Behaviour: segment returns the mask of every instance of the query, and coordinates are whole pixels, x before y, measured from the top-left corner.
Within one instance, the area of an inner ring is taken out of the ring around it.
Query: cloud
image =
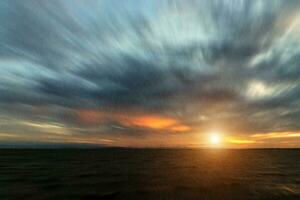
[[[300,96],[299,79],[300,71],[299,25],[298,14],[300,7],[299,1],[226,0],[200,1],[164,1],[138,2],[130,0],[124,1],[100,1],[70,2],[66,0],[44,1],[31,0],[24,2],[12,0],[4,0],[0,4],[0,108],[4,117],[37,123],[58,123],[67,128],[75,127],[81,129],[71,134],[89,134],[87,124],[93,126],[101,121],[98,133],[105,135],[105,131],[117,132],[126,135],[137,132],[142,128],[145,134],[155,130],[158,126],[168,132],[191,132],[196,130],[200,132],[212,126],[221,126],[233,132],[254,133],[283,130],[288,131],[299,131],[299,112]],[[108,125],[127,126],[117,131],[107,127]],[[136,113],[138,109],[139,116],[124,117],[128,114]],[[41,107],[45,109],[43,113],[36,114]]]
[[[110,124],[114,123],[119,125],[113,125],[114,129],[116,127],[123,129],[130,128],[145,129],[149,129],[154,132],[158,131],[177,132],[185,132],[190,130],[191,128],[184,124],[178,119],[166,116],[155,114],[134,113],[130,113],[128,110],[127,113],[117,112],[109,112],[93,110],[77,110],[78,119],[78,123],[83,123],[83,124],[92,126],[104,124]]]

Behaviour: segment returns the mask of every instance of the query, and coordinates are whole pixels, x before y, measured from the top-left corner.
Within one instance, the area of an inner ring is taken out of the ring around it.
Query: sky
[[[247,148],[300,147],[300,2],[296,0],[160,0],[145,1],[125,0],[50,0],[0,0],[0,144],[5,145],[30,144],[68,144],[130,147],[208,147],[210,134],[217,134],[222,141],[220,145],[231,148]]]

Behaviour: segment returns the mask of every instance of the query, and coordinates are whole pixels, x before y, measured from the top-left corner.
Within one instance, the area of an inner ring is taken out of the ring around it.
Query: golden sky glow
[[[135,147],[134,146],[140,147],[155,147],[159,146],[168,147],[189,147],[196,148],[207,147],[230,148],[266,148],[277,147],[281,148],[288,147],[297,147],[300,143],[300,133],[291,133],[279,134],[269,133],[269,137],[261,137],[256,134],[248,136],[237,136],[233,137],[227,134],[224,138],[218,135],[211,135],[207,138],[198,136],[205,135],[205,133],[191,134],[187,133],[181,134],[175,134],[171,135],[167,134],[157,134],[141,138],[135,138],[128,136],[110,136],[108,135],[100,137],[96,135],[86,136],[61,134],[60,135],[42,126],[38,128],[48,135],[34,134],[23,136],[19,134],[5,133],[0,133],[0,140],[5,141],[15,141],[15,140],[27,142],[39,142],[62,143],[94,144],[113,146]]]
[[[253,140],[247,140],[243,139],[245,140],[241,139],[229,139],[228,141],[229,143],[238,144],[251,144],[256,142]]]
[[[52,123],[28,121],[8,121],[5,123],[13,123],[22,130],[28,130],[23,134],[19,134],[11,132],[0,132],[0,140],[5,141],[19,141],[30,142],[35,141],[39,142],[62,143],[91,144],[113,146],[121,146],[154,147],[158,146],[169,147],[187,147],[200,148],[205,147],[232,148],[246,148],[297,147],[300,143],[300,132],[285,132],[259,133],[249,134],[245,133],[241,134],[228,132],[226,127],[213,131],[199,129],[195,126],[190,126],[186,124],[179,118],[173,118],[161,114],[145,113],[133,111],[125,113],[121,112],[112,112],[93,110],[77,110],[75,115],[78,119],[78,123],[83,123],[86,127],[72,127],[57,123]],[[140,129],[142,133],[147,132],[147,137],[132,137],[130,134],[126,135],[120,135],[119,132],[134,130]],[[82,131],[89,132],[89,134],[77,134]],[[98,136],[99,131],[102,131],[102,136]],[[116,121],[119,125],[110,124]],[[99,130],[99,126],[104,128]]]
[[[119,113],[115,113],[92,111],[84,111],[80,113],[79,119],[84,123],[93,123],[83,129],[74,127],[67,127],[61,124],[53,123],[41,123],[26,121],[17,122],[20,126],[24,126],[24,130],[28,129],[30,133],[24,135],[8,132],[4,132],[0,133],[0,140],[5,141],[19,141],[30,142],[35,141],[39,142],[89,144],[131,147],[129,146],[144,147],[154,147],[158,146],[171,147],[189,147],[198,148],[205,147],[232,148],[252,148],[291,147],[297,147],[300,143],[300,133],[296,132],[276,132],[270,133],[240,134],[232,134],[228,132],[222,132],[222,130],[202,132],[183,124],[179,119],[171,118],[161,115],[135,113],[130,116]],[[146,137],[136,138],[129,135],[122,136],[110,134],[111,129],[107,129],[108,133],[100,137],[96,134],[99,129],[93,126],[105,123],[108,119],[120,122],[123,127],[111,126],[121,131],[128,129],[140,127],[143,131],[148,131],[150,135]],[[82,130],[91,132],[91,135],[80,135],[75,133]]]

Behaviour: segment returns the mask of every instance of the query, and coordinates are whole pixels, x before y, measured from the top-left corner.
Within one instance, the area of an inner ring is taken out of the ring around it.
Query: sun
[[[213,146],[219,146],[221,144],[222,140],[221,134],[216,132],[211,133],[209,134],[209,138],[207,139],[209,139],[209,143]]]
[[[220,136],[216,134],[212,134],[210,137],[210,140],[211,144],[219,144],[220,142]]]

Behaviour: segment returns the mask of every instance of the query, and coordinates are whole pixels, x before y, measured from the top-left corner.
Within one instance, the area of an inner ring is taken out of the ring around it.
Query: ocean
[[[294,149],[239,150],[219,149],[136,149],[114,148],[105,148],[101,149],[0,149],[0,200],[7,200],[53,200],[75,200],[80,199],[87,200],[110,199],[207,199],[225,200],[229,199],[254,200],[258,199],[269,200],[300,199],[300,150]]]

